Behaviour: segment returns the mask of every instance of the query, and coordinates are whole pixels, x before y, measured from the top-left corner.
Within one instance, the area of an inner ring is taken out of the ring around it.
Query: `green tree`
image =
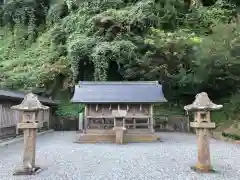
[[[207,1],[167,0],[86,0],[76,1],[72,0],[60,1],[55,4],[47,0],[35,1],[14,0],[0,5],[0,69],[1,73],[0,85],[4,88],[26,89],[40,87],[50,94],[56,92],[56,89],[70,87],[80,80],[157,80],[163,84],[169,101],[180,105],[191,101],[195,94],[201,91],[207,91],[215,100],[227,97],[239,91],[239,60],[238,56],[239,28],[239,6],[238,1],[228,0]]]

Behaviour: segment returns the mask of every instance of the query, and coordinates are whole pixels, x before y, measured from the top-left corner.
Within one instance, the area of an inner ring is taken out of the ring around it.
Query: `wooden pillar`
[[[190,118],[188,112],[189,111],[185,111],[187,112],[187,132],[190,132]]]
[[[84,117],[83,113],[79,113],[78,122],[79,122],[78,126],[78,130],[81,132],[83,132],[83,123],[84,119],[83,121]]]
[[[85,105],[84,118],[84,129],[83,133],[87,133],[87,128],[88,118],[87,120],[88,112],[87,114],[88,110],[88,105]]]
[[[136,129],[136,120],[137,119],[133,118],[133,128]]]
[[[16,114],[18,122],[21,122],[22,118],[22,114],[21,111],[17,111],[17,114]],[[16,125],[16,135],[19,135],[19,129],[17,127],[17,123]]]
[[[19,130],[16,126],[16,135],[19,135]]]
[[[169,116],[166,116],[165,119],[166,124],[165,125],[165,129],[169,129],[169,122],[168,124],[169,120]]]
[[[147,118],[148,128],[148,129],[152,129],[151,128],[150,118]]]
[[[151,132],[154,132],[154,127],[153,127],[155,123],[154,124],[153,113],[153,105],[150,105],[150,120],[149,124],[150,128],[149,128]]]
[[[50,123],[51,119],[50,116],[51,112],[51,108],[48,109],[50,110],[46,110],[47,115],[47,119],[48,123],[47,124],[47,128],[50,129]]]
[[[104,118],[102,116],[102,129],[104,129]]]
[[[116,127],[116,118],[114,118],[114,127]]]

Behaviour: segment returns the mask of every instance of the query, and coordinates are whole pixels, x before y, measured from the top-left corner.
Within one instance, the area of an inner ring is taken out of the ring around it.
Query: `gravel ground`
[[[35,176],[12,176],[12,174],[21,162],[22,148],[22,142],[10,145],[6,147],[0,148],[0,180],[240,180],[240,145],[236,145],[215,140],[211,140],[211,151],[212,165],[218,172],[214,174],[199,174],[192,171],[189,167],[195,164],[197,156],[197,149],[194,135],[175,133],[160,133],[165,142],[151,143],[138,143],[122,145],[110,144],[76,144],[71,142],[75,137],[75,132],[55,132],[38,137],[37,144],[37,155],[36,160],[37,164],[43,168],[42,172]]]

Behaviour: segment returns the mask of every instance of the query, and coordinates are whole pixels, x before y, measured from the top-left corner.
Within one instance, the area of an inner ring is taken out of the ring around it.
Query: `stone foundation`
[[[24,168],[20,169],[13,173],[15,174],[12,175],[16,176],[27,175],[34,175],[38,174],[41,170],[41,168],[40,167],[36,167],[34,168]]]
[[[115,143],[116,141],[115,134],[81,134],[80,137],[79,135],[75,141],[75,143]],[[134,134],[129,133],[125,133],[123,139],[124,139],[124,143],[142,142],[151,142],[158,141],[160,138],[156,134],[152,133]]]
[[[216,173],[216,171],[212,169],[212,167],[211,166],[207,167],[204,167],[200,166],[197,164],[196,166],[192,166],[191,169],[196,172],[201,173]]]

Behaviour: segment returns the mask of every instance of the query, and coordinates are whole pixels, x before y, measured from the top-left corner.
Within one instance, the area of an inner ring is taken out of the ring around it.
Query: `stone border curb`
[[[240,144],[240,140],[234,142],[237,144]]]
[[[235,140],[224,138],[220,138],[212,136],[213,139],[225,142],[227,142],[235,144],[240,144],[240,140]]]
[[[21,136],[14,138],[10,140],[3,141],[1,142],[0,140],[0,148],[3,147],[4,147],[11,144],[19,142],[23,140],[23,136],[21,134]],[[37,136],[43,135],[49,133],[54,132],[54,130],[52,129],[49,130],[37,133]]]

